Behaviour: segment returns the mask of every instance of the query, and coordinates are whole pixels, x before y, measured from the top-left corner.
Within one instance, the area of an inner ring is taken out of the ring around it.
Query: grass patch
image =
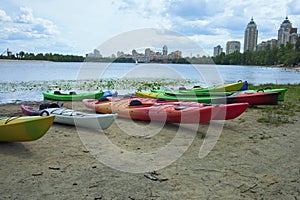
[[[291,85],[289,84],[285,85],[265,84],[267,85],[254,86],[250,86],[250,89],[276,88],[288,88],[287,93],[286,91],[285,99],[283,102],[279,102],[279,104],[275,106],[263,106],[261,107],[261,111],[262,117],[260,117],[257,121],[261,123],[266,123],[278,125],[283,124],[290,123],[294,123],[298,120],[295,119],[298,112],[299,114],[300,110],[300,86],[299,84],[295,85]]]

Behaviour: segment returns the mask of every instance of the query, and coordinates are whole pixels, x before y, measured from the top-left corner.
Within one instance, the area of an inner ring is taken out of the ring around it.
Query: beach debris
[[[249,191],[253,193],[257,192],[253,189],[259,185],[257,184],[255,184],[242,191],[241,192],[241,193],[245,193]]]
[[[145,177],[153,181],[157,181],[159,179],[157,177],[150,174],[144,174],[144,178]]]
[[[54,170],[60,170],[60,167],[49,167],[49,169]]]
[[[100,195],[96,197],[95,196],[94,200],[101,200],[102,198],[102,196]]]
[[[43,175],[43,172],[38,172],[40,173],[33,173],[32,176],[39,176]]]
[[[160,174],[155,171],[152,172],[150,172],[146,174],[144,174],[144,178],[145,177],[153,181],[159,181],[161,182],[169,180],[167,179],[169,178],[161,177],[161,174]]]

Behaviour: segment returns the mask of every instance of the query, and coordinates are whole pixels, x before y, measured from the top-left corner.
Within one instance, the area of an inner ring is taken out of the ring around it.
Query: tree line
[[[247,51],[243,53],[237,52],[237,51],[231,54],[226,55],[222,52],[219,56],[213,57],[215,64],[232,65],[250,65],[273,66],[273,65],[280,66],[285,66],[289,67],[298,66],[300,63],[300,38],[298,38],[295,45],[288,43],[285,45],[281,45],[280,47],[276,47],[270,48],[270,45],[267,45],[265,50]]]
[[[288,43],[279,47],[275,47],[271,48],[268,44],[265,49],[266,50],[248,51],[241,53],[237,51],[233,53],[226,55],[223,51],[219,56],[213,57],[206,56],[198,57],[190,57],[174,59],[162,60],[152,60],[149,62],[156,63],[163,63],[186,64],[209,64],[236,65],[247,65],[270,66],[287,66],[291,67],[300,65],[300,38],[298,38],[295,45]],[[49,53],[39,53],[37,54],[20,51],[20,52],[16,54],[4,55],[0,55],[0,59],[30,60],[42,60],[58,62],[82,62],[86,61],[95,62],[109,62],[132,63],[136,62],[131,58],[86,58],[82,56],[70,55],[65,55],[54,53],[55,54]]]
[[[69,55],[65,55],[54,53],[55,54],[49,53],[44,53],[46,54],[40,53],[36,54],[32,53],[27,53],[23,51],[20,51],[19,53],[7,55],[0,55],[0,59],[4,59],[23,60],[41,60],[59,62],[83,62],[85,58],[83,56]]]

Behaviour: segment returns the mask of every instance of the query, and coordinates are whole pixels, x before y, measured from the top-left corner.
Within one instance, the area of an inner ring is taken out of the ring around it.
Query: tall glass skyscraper
[[[284,21],[282,23],[278,31],[278,46],[282,45],[280,44],[286,45],[287,42],[294,44],[296,43],[296,40],[292,38],[295,35],[297,39],[297,28],[293,28],[292,25],[292,24],[289,20],[287,16]]]
[[[244,40],[244,52],[249,51],[254,51],[256,48],[258,36],[258,33],[257,26],[253,20],[253,18],[251,18],[251,20],[248,24],[245,31]]]

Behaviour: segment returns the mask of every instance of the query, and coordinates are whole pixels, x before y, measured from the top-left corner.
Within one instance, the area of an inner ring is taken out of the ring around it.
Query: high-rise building
[[[292,25],[292,24],[289,20],[287,16],[284,21],[282,23],[278,31],[278,42],[277,44],[278,46],[282,45],[286,45],[287,42],[290,42],[291,44],[295,44],[298,36],[297,33],[297,28],[293,28]]]
[[[257,45],[258,33],[257,26],[253,20],[253,18],[251,18],[251,20],[248,24],[245,31],[244,40],[244,52],[249,51],[255,51],[256,45]]]
[[[233,53],[237,51],[238,52],[240,52],[240,42],[238,41],[228,41],[226,44],[226,55]]]
[[[213,53],[214,57],[215,57],[219,55],[223,52],[223,48],[219,45],[215,47],[214,48],[214,55]]]
[[[145,51],[145,57],[150,57],[151,53],[151,49],[150,48],[146,48]]]
[[[168,55],[168,48],[165,44],[163,47],[163,55],[164,57]]]

